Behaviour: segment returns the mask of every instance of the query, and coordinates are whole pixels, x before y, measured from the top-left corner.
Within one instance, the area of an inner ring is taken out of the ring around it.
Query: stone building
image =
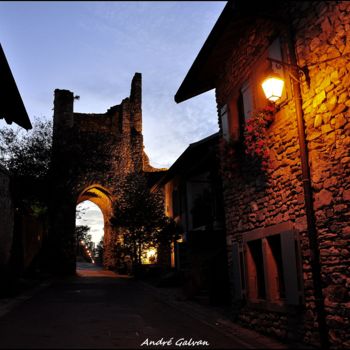
[[[200,299],[213,304],[223,304],[228,302],[228,286],[226,244],[224,225],[224,215],[223,208],[222,187],[218,164],[219,134],[217,133],[191,144],[186,149],[156,184],[155,188],[162,189],[164,194],[165,210],[166,215],[174,219],[181,229],[181,236],[172,248],[171,266],[183,276],[185,281],[184,290],[187,297]]]
[[[142,130],[141,85],[141,73],[136,73],[132,79],[130,96],[126,98],[118,105],[111,107],[105,114],[86,114],[74,112],[73,107],[75,97],[73,93],[67,90],[55,90],[54,111],[52,165],[52,186],[50,218],[50,229],[52,260],[55,270],[66,273],[75,273],[75,241],[74,234],[76,205],[88,199],[101,209],[104,219],[104,263],[106,267],[113,267],[115,263],[113,256],[113,250],[118,232],[113,232],[110,222],[114,205],[121,195],[119,185],[129,173],[152,172],[156,170],[150,166],[144,150]]]
[[[224,174],[224,193],[227,239],[232,296],[232,313],[238,321],[257,330],[282,338],[323,346],[350,347],[349,319],[350,315],[350,249],[349,245],[350,231],[350,124],[349,120],[350,44],[350,3],[345,1],[279,1],[266,1],[252,4],[246,1],[234,1],[227,4],[175,96],[175,101],[180,102],[211,89],[215,89],[220,130],[222,141],[226,145],[221,157]],[[256,130],[251,122],[261,112],[266,118],[268,101],[262,91],[261,82],[271,72],[281,75],[286,85],[282,97],[276,101],[272,120],[255,146],[266,146],[263,167],[261,162],[254,162],[246,153],[252,145],[247,143],[248,134]]]

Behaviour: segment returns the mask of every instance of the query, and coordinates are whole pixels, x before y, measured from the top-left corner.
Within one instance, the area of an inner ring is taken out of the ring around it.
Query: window
[[[193,201],[191,210],[192,220],[192,229],[207,225],[209,225],[213,220],[213,197],[211,192],[206,188],[205,188],[202,193],[197,193],[197,194]]]
[[[247,268],[248,294],[248,299],[265,299],[266,297],[265,274],[264,270],[264,266],[262,240],[254,240],[247,243],[246,257],[247,265],[246,263]]]
[[[220,117],[221,121],[222,133],[223,136],[226,141],[229,141],[230,137],[229,127],[228,116],[227,105],[225,104],[224,106],[220,108]]]
[[[268,50],[268,57],[276,60],[283,61],[282,56],[281,46],[280,39],[278,38],[276,38],[269,47]],[[280,74],[282,76],[284,75],[283,71],[283,67],[277,63],[276,62],[272,62],[272,70],[276,73]]]
[[[254,105],[253,94],[251,86],[249,81],[246,81],[243,85],[240,91],[242,98],[243,108],[242,112],[244,113],[244,120],[248,120],[250,117],[255,108]]]
[[[266,228],[243,233],[243,242],[233,242],[232,258],[234,287],[235,291],[234,295],[236,299],[241,299],[245,298],[251,302],[264,302],[282,304],[297,305],[301,303],[302,297],[299,271],[301,271],[298,259],[299,252],[298,243],[291,223],[285,223]]]
[[[255,110],[265,107],[268,102],[261,87],[261,83],[266,75],[266,72],[272,69],[273,71],[282,75],[283,77],[283,67],[273,62],[271,67],[271,62],[267,60],[268,57],[282,61],[282,55],[281,44],[279,38],[276,38],[266,50],[259,61],[252,67],[250,76],[240,85],[236,86],[235,90],[225,105],[220,110],[220,115],[223,137],[227,140],[232,139],[236,141],[242,140],[242,137],[245,124]],[[284,89],[284,95],[286,90]]]
[[[270,300],[280,300],[285,298],[284,270],[283,265],[282,257],[281,240],[281,235],[277,234],[266,238],[265,243],[266,244],[265,251],[269,272],[268,276],[269,280],[268,282],[270,287],[269,289],[270,295]]]

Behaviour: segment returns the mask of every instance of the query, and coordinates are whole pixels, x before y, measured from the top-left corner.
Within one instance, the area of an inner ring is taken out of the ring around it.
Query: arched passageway
[[[77,251],[76,249],[77,262],[91,262],[98,265],[102,263],[103,242],[104,230],[104,222],[103,213],[97,205],[90,201],[86,200],[78,204],[76,208],[76,227],[75,231],[77,243]]]
[[[99,261],[106,266],[110,265],[109,258],[110,252],[113,248],[114,244],[114,237],[111,225],[110,224],[110,219],[113,213],[113,202],[112,197],[109,191],[103,187],[99,185],[91,185],[80,193],[77,200],[77,209],[81,203],[92,203],[97,206],[102,214],[102,221],[101,225],[103,228],[103,246],[104,248],[103,261]],[[76,242],[78,246],[80,242]]]
[[[130,95],[118,105],[113,106],[104,113],[82,113],[74,112],[74,103],[76,99],[72,91],[55,89],[51,171],[51,193],[49,233],[50,241],[49,247],[52,270],[59,274],[75,274],[76,266],[75,217],[77,205],[85,200],[89,200],[97,205],[103,213],[104,226],[104,267],[114,267],[113,254],[108,250],[114,248],[113,235],[109,222],[112,212],[112,205],[120,195],[120,183],[128,174],[155,171],[150,165],[144,150],[142,130],[141,85],[141,73],[136,73],[132,79]]]

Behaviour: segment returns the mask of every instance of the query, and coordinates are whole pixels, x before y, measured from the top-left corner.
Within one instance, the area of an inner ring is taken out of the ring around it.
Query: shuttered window
[[[233,298],[234,300],[238,300],[242,299],[243,295],[242,277],[244,276],[242,273],[242,269],[241,262],[239,244],[235,241],[232,246],[232,262],[233,284]]]
[[[254,110],[254,106],[253,93],[249,81],[246,81],[243,85],[241,89],[241,94],[243,102],[243,105],[244,119],[247,120],[250,118]]]
[[[261,58],[256,62],[252,68],[250,75],[245,78],[246,80],[239,84],[237,84],[227,99],[226,104],[219,109],[219,116],[221,123],[222,134],[225,140],[243,141],[243,130],[246,122],[256,110],[266,107],[268,102],[261,87],[261,83],[266,76],[267,72],[271,70],[284,78],[284,72],[283,67],[278,63],[269,61],[268,58],[280,61],[283,61],[282,43],[280,38],[276,38],[261,56]],[[289,84],[286,78],[286,87],[283,92],[282,98],[278,103],[285,101]]]
[[[286,298],[289,305],[296,305],[300,304],[302,295],[300,290],[298,274],[298,266],[297,251],[299,250],[298,243],[295,238],[295,231],[288,231],[281,234],[281,252],[283,259],[284,278]]]
[[[222,131],[223,138],[227,141],[229,141],[230,137],[229,125],[228,116],[228,109],[226,103],[220,110],[220,117],[221,121]]]
[[[234,290],[234,299],[242,299],[246,295],[247,299],[253,302],[261,300],[279,304],[298,305],[302,303],[302,297],[299,258],[299,247],[295,230],[292,229],[291,224],[286,230],[287,225],[286,223],[266,228],[243,233],[243,241],[240,248],[239,242],[233,242],[232,249],[232,267]],[[246,286],[243,285],[246,280]]]

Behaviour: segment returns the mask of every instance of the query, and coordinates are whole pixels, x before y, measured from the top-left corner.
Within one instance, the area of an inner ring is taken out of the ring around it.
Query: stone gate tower
[[[74,237],[76,205],[85,200],[90,200],[99,206],[103,214],[105,226],[104,243],[107,257],[108,250],[112,248],[112,229],[109,224],[113,203],[118,200],[120,194],[118,190],[120,182],[125,176],[133,172],[152,171],[143,148],[141,96],[141,73],[136,73],[132,79],[130,96],[117,105],[110,108],[103,114],[92,114],[74,113],[73,108],[75,97],[71,91],[55,89],[53,127],[52,180],[52,202],[50,208],[50,238],[53,263],[57,270],[66,273],[75,273],[75,241]]]

